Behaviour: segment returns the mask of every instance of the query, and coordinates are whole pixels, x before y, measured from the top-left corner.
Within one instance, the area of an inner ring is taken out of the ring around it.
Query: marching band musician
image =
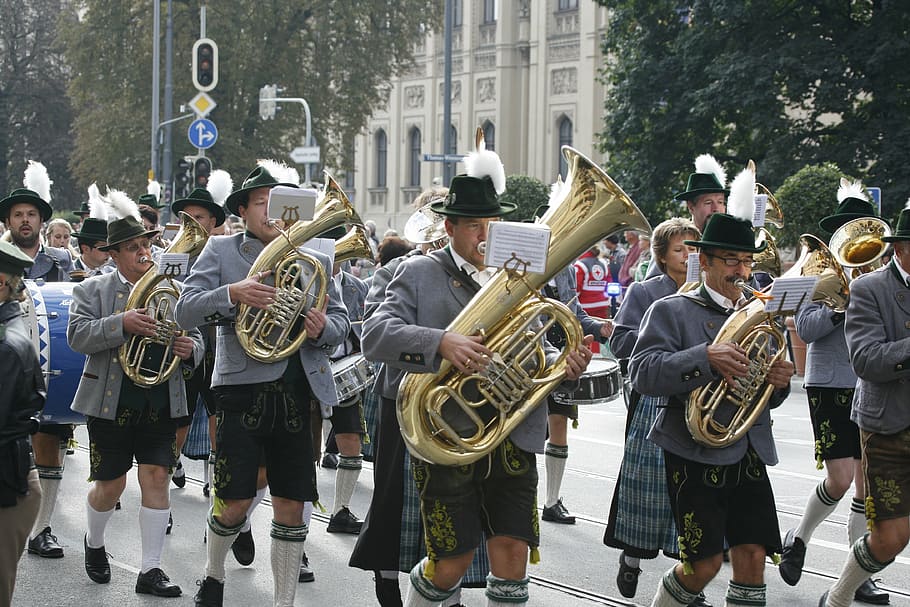
[[[455,467],[431,464],[411,457],[411,469],[419,489],[427,555],[412,569],[406,607],[438,606],[456,591],[474,556],[475,549],[486,533],[491,566],[486,589],[488,605],[523,604],[527,602],[527,567],[529,548],[535,558],[539,537],[536,507],[536,454],[542,450],[546,411],[540,406],[492,453],[474,464]],[[466,157],[467,174],[453,177],[446,200],[432,204],[433,211],[446,216],[445,227],[450,239],[449,246],[425,255],[414,255],[401,264],[386,289],[385,298],[365,322],[362,343],[367,358],[385,363],[376,382],[381,384],[384,399],[394,400],[403,372],[434,372],[445,358],[462,374],[481,370],[493,352],[483,345],[481,336],[467,336],[445,331],[445,327],[458,315],[477,290],[492,276],[492,268],[485,268],[478,246],[485,241],[489,223],[513,211],[515,206],[497,199],[505,187],[505,174],[498,156],[482,149]],[[567,355],[567,378],[578,379],[592,356],[585,344]]]
[[[796,585],[801,576],[808,544],[816,527],[833,512],[853,483],[854,489],[847,525],[848,542],[851,546],[866,533],[865,499],[859,429],[850,418],[856,380],[850,361],[844,329],[845,314],[820,303],[808,303],[797,312],[795,322],[797,333],[808,344],[805,377],[805,385],[815,442],[815,455],[818,467],[824,465],[826,476],[809,496],[804,513],[797,527],[786,531],[779,569],[782,579],[791,586]],[[835,213],[819,220],[821,230],[833,233],[848,221],[863,217],[876,217],[875,206],[867,200],[860,182],[849,183],[845,179],[837,193],[839,205]],[[878,587],[871,578],[867,578],[854,593],[857,601],[875,604],[889,604],[889,595]]]
[[[624,597],[633,599],[637,590],[640,559],[654,559],[661,549],[668,555],[678,555],[677,534],[666,486],[666,477],[662,450],[646,438],[659,409],[666,407],[666,397],[652,397],[633,391],[629,398],[623,459],[614,492],[604,541],[606,545],[622,550],[616,585]],[[661,273],[651,278],[631,285],[617,314],[610,342],[612,353],[622,359],[628,359],[637,341],[642,317],[653,302],[677,292],[686,280],[688,255],[696,249],[683,240],[697,240],[701,235],[689,219],[673,218],[660,223],[653,231],[654,260]],[[705,607],[708,603],[700,592],[689,607]]]
[[[40,241],[41,224],[50,219],[53,211],[49,203],[51,182],[46,169],[41,163],[30,161],[25,171],[24,188],[17,189],[0,202],[0,219],[7,227],[13,245],[33,260],[33,265],[25,270],[25,278],[35,280],[42,279],[46,282],[69,282],[72,268],[72,258],[66,250],[43,246]],[[55,509],[57,496],[64,470],[64,456],[69,442],[73,436],[73,426],[69,424],[42,424],[32,438],[33,451],[42,489],[41,507],[28,543],[28,552],[44,558],[63,558],[64,552],[51,528],[51,520]]]
[[[119,348],[133,335],[156,335],[156,320],[143,309],[125,309],[132,287],[149,270],[151,263],[150,239],[157,232],[146,230],[140,220],[136,204],[120,191],[109,191],[108,196],[115,219],[108,226],[106,249],[118,270],[82,281],[74,289],[66,337],[72,349],[87,355],[84,369],[72,406],[73,410],[86,415],[90,446],[90,478],[92,484],[87,497],[87,532],[84,539],[86,573],[95,583],[106,584],[111,580],[111,569],[105,545],[105,528],[126,485],[126,475],[136,459],[141,497],[139,519],[142,553],[142,563],[135,587],[137,593],[166,597],[180,596],[182,590],[161,570],[161,557],[170,514],[168,487],[170,475],[176,461],[175,443],[176,419],[186,414],[187,407],[184,380],[179,369],[164,383],[148,388],[136,385],[123,371]],[[203,355],[202,336],[195,330],[175,338],[171,347],[173,355],[182,360],[181,366],[195,367]]]
[[[641,394],[669,397],[669,405],[661,410],[648,437],[664,450],[668,491],[679,536],[679,550],[682,560],[664,575],[653,600],[652,607],[688,606],[721,569],[725,536],[729,543],[733,575],[726,594],[728,604],[766,605],[766,589],[763,576],[765,556],[780,551],[780,536],[773,494],[765,467],[777,462],[767,407],[745,436],[733,444],[710,449],[694,441],[684,420],[688,393],[721,377],[728,382],[748,375],[749,359],[738,343],[711,343],[732,310],[745,304],[745,299],[736,281],[749,279],[753,255],[762,251],[767,243],[756,247],[752,228],[754,173],[745,170],[739,188],[736,180],[731,188],[731,214],[716,213],[710,217],[700,240],[683,242],[699,248],[704,281],[698,290],[657,300],[646,312],[629,364],[633,387]],[[792,363],[779,358],[769,369],[765,381],[774,387],[769,406],[778,406],[788,394],[794,367]]]
[[[10,243],[0,241],[0,377],[4,377],[3,388],[0,392],[0,605],[11,605],[18,564],[37,515],[41,500],[41,488],[31,451],[30,435],[38,428],[37,418],[45,402],[45,384],[37,354],[22,317],[22,312],[19,303],[25,296],[22,280],[25,269],[33,264],[33,260]]]
[[[80,255],[74,262],[74,280],[87,278],[95,275],[112,271],[114,267],[110,262],[110,254],[101,248],[107,244],[107,207],[99,192],[97,185],[93,183],[88,189],[89,193],[89,215],[82,220],[80,230],[73,234],[76,238]]]
[[[239,342],[232,322],[239,304],[265,310],[274,300],[277,289],[262,282],[272,272],[268,271],[248,278],[249,270],[267,243],[282,237],[268,216],[269,191],[281,183],[260,164],[226,200],[225,208],[244,219],[247,232],[209,239],[191,271],[175,310],[179,324],[188,328],[217,322],[217,352],[212,382],[217,412],[216,460],[214,480],[215,503],[208,517],[206,573],[194,600],[198,606],[221,606],[223,601],[226,555],[241,529],[257,489],[256,483],[260,461],[265,461],[273,507],[271,557],[276,605],[293,605],[307,529],[302,519],[304,502],[318,500],[308,406],[312,398],[333,406],[338,402],[327,354],[345,338],[350,324],[333,282],[326,284],[327,306],[324,310],[312,308],[299,320],[308,337],[296,354],[275,363],[261,363],[246,354]],[[329,259],[316,251],[306,250],[324,266],[326,275],[332,275]]]
[[[907,337],[907,319],[910,307],[910,207],[909,203],[900,213],[894,233],[881,239],[894,245],[894,257],[888,265],[854,279],[850,285],[850,298],[845,321],[845,333],[852,367],[858,378],[853,399],[851,418],[859,427],[866,492],[865,511],[870,531],[853,543],[837,581],[819,600],[818,607],[842,607],[850,604],[858,588],[871,576],[887,567],[906,546],[910,537],[910,501],[906,497],[910,488],[907,462],[910,455],[910,409],[906,406],[910,395],[907,379],[910,368],[910,341]]]

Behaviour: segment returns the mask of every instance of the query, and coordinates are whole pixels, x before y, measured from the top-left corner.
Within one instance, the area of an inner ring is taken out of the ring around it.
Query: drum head
[[[591,360],[586,371],[578,380],[578,388],[570,392],[558,387],[552,394],[554,400],[560,404],[569,405],[593,405],[606,403],[617,397],[622,392],[622,380],[619,363],[613,359],[596,358]]]

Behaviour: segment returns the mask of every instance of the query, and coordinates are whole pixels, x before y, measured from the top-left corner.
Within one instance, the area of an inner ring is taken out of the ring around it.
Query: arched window
[[[495,149],[495,125],[490,121],[488,120],[483,123],[482,128],[484,134],[485,146],[487,150],[494,151]]]
[[[564,179],[567,175],[568,167],[565,159],[561,152],[562,145],[572,145],[573,141],[573,125],[571,119],[566,116],[562,116],[558,123],[558,137],[559,137],[557,150],[558,158],[559,173]]]
[[[463,23],[463,0],[451,0],[453,9],[453,27],[461,27]]]
[[[387,183],[387,135],[383,129],[378,129],[374,137],[376,158],[376,179],[375,183],[376,187],[386,187]]]
[[[421,132],[416,126],[410,130],[409,145],[409,175],[408,184],[411,186],[420,186],[421,136]]]
[[[496,0],[483,0],[483,23],[486,24],[495,23],[497,16],[497,5]]]

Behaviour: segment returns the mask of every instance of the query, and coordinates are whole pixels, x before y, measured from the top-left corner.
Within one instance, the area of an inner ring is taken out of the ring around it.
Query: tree
[[[524,175],[509,175],[506,180],[506,190],[500,197],[500,202],[509,202],[517,205],[517,209],[506,218],[510,221],[524,221],[533,219],[535,212],[539,206],[548,204],[549,190],[547,185],[538,179]]]
[[[268,3],[209,3],[206,14],[206,34],[219,45],[219,84],[209,93],[218,105],[209,117],[219,126],[219,141],[208,153],[215,167],[226,169],[238,180],[252,168],[257,158],[286,159],[290,150],[304,142],[305,122],[301,106],[284,104],[275,120],[261,121],[258,112],[258,93],[262,85],[276,83],[283,88],[282,97],[305,97],[312,112],[312,126],[327,166],[346,167],[350,161],[341,144],[352,141],[373,109],[386,99],[385,83],[394,75],[411,66],[413,43],[439,23],[440,4],[431,0],[364,1],[346,0],[274,0]],[[152,12],[148,4],[114,0],[86,0],[83,12],[70,14],[65,32],[67,58],[74,72],[69,91],[77,113],[72,169],[79,180],[111,184],[134,193],[143,192],[148,164],[148,127],[151,104]],[[174,2],[174,102],[188,101],[195,95],[190,76],[192,42],[198,35],[198,10],[195,3]],[[178,127],[174,132],[174,159],[195,152]]]
[[[74,183],[68,171],[70,145],[66,145],[72,113],[65,91],[68,75],[61,48],[57,41],[56,15],[60,12],[63,4],[60,0],[0,0],[0,196],[5,197],[11,190],[22,187],[23,173],[29,159],[43,162],[52,178],[51,203],[55,208],[70,208],[74,199]]]
[[[679,212],[667,201],[682,187],[698,153],[713,153],[733,175],[752,158],[757,162],[759,180],[773,191],[785,177],[803,166],[831,161],[856,173],[868,183],[884,187],[889,212],[910,194],[910,181],[905,172],[910,152],[903,143],[910,134],[909,74],[902,68],[910,59],[910,15],[900,3],[877,0],[869,2],[766,0],[696,0],[681,4],[675,0],[597,0],[612,11],[603,49],[606,59],[602,75],[608,90],[605,105],[605,125],[600,137],[600,149],[610,155],[611,174],[655,221],[662,214]]]

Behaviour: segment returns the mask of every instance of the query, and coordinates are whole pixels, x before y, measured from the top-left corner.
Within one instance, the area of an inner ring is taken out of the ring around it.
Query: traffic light
[[[218,81],[218,51],[217,46],[213,40],[207,38],[198,39],[194,44],[192,54],[193,58],[192,67],[193,84],[199,91],[206,92],[214,89]]]
[[[278,86],[274,85],[265,85],[260,88],[259,99],[259,113],[262,120],[269,120],[275,117],[277,106],[275,99],[278,95]]]
[[[206,188],[212,168],[211,160],[205,157],[198,157],[195,161],[193,170],[194,180],[193,188]]]
[[[192,157],[186,157],[180,159],[177,164],[177,169],[174,176],[174,199],[183,198],[187,197],[190,192],[193,167]]]

